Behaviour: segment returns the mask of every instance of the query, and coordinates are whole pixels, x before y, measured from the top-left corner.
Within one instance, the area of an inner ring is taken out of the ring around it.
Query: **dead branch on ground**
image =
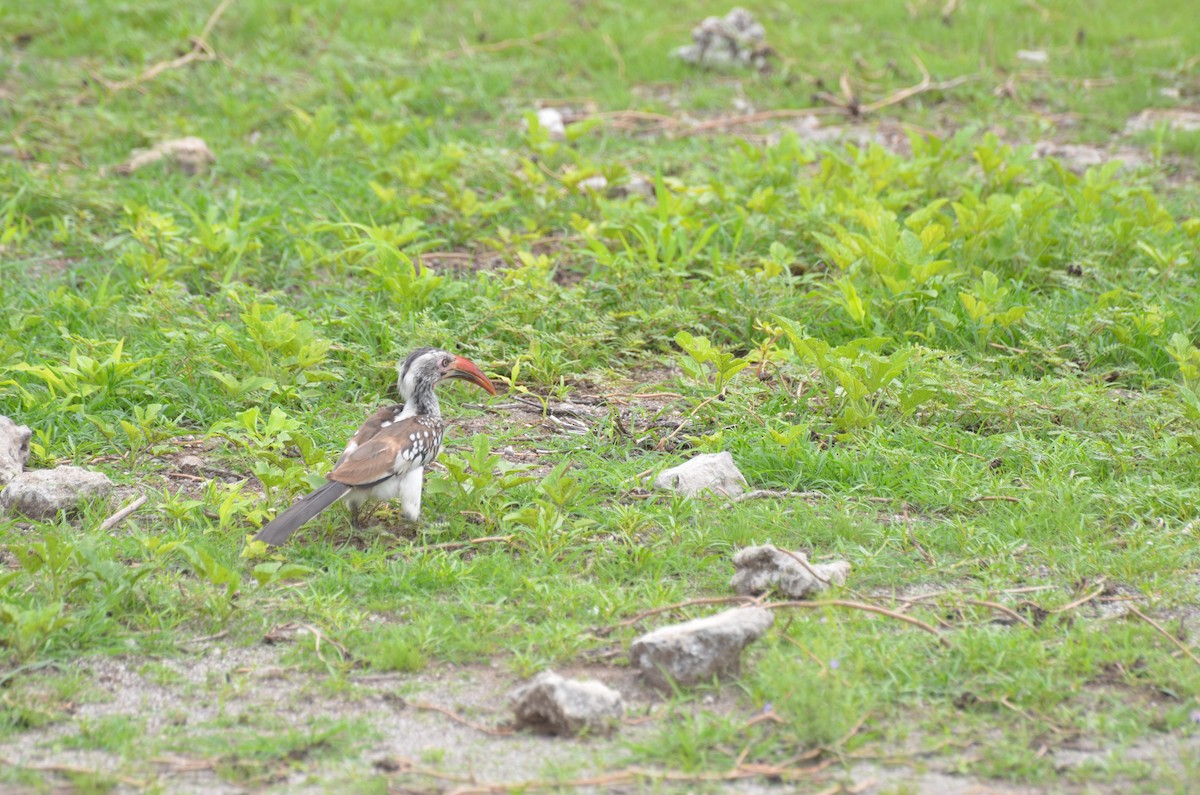
[[[687,783],[724,782],[760,778],[783,781],[793,781],[810,778],[836,762],[833,757],[808,767],[791,767],[765,764],[739,763],[728,771],[690,773],[681,771],[632,767],[613,772],[565,780],[530,780],[518,782],[483,782],[470,775],[443,772],[402,757],[393,757],[385,761],[389,770],[403,774],[416,775],[461,785],[450,791],[451,795],[499,795],[510,792],[568,788],[609,788],[642,782]],[[389,791],[398,793],[407,791],[394,785]]]
[[[1185,654],[1198,665],[1200,665],[1200,657],[1181,641],[1169,632],[1157,622],[1147,616],[1131,604],[1129,607],[1129,611],[1141,619],[1174,644]]]
[[[817,609],[827,607],[840,607],[874,613],[898,620],[915,626],[937,637],[940,643],[946,644],[946,640],[937,629],[927,623],[915,618],[875,605],[844,600],[833,600],[799,601],[789,601],[769,603],[761,605],[764,609],[782,609],[786,608],[809,609]]]
[[[440,60],[462,56],[469,57],[479,53],[503,51],[515,47],[532,47],[538,43],[554,37],[560,35],[561,29],[555,28],[526,37],[503,40],[488,44],[469,45],[464,38],[460,38],[458,49],[450,50],[429,56],[428,61]]]
[[[447,708],[434,704],[410,700],[402,698],[398,700],[400,704],[419,710],[436,712],[443,715],[460,724],[481,732],[494,736],[509,736],[515,733],[512,729],[490,727],[472,721]]]
[[[467,547],[492,543],[509,543],[516,535],[505,535],[503,536],[491,536],[472,539],[466,541],[454,542],[448,542],[430,545],[423,545],[422,549],[430,549],[453,550]]]
[[[136,86],[154,79],[164,72],[180,68],[195,61],[208,61],[217,59],[217,54],[207,40],[210,33],[233,0],[221,0],[210,15],[199,34],[191,38],[191,49],[174,59],[159,62],[152,65],[135,77],[126,80],[113,82],[98,75],[92,75],[105,88],[114,93]],[[89,95],[87,91],[74,98],[77,105]]]
[[[141,495],[131,503],[113,514],[104,521],[97,529],[97,533],[105,533],[110,531],[145,504],[148,499],[146,495]]]

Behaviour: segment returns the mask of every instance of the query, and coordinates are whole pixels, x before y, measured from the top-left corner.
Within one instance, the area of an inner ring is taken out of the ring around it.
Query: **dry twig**
[[[4,687],[13,679],[22,674],[44,669],[49,668],[54,668],[60,671],[67,670],[60,664],[53,661],[41,661],[39,662],[23,665],[0,674],[0,688]]]
[[[1039,586],[1028,586],[1002,590],[998,592],[1007,595],[1033,593],[1057,589],[1056,585],[1043,585]]]
[[[143,790],[149,787],[150,782],[127,777],[111,772],[70,765],[58,764],[36,764],[15,762],[0,756],[0,767],[12,769],[20,769],[44,772],[57,773],[105,778],[109,778],[139,790]]]
[[[437,60],[462,56],[471,56],[478,53],[503,51],[515,47],[529,47],[552,37],[559,35],[560,30],[556,28],[526,37],[504,40],[489,44],[471,45],[466,44],[465,39],[460,39],[460,48],[429,56],[429,60]]]
[[[451,550],[489,543],[506,543],[511,541],[516,535],[507,535],[503,536],[492,536],[484,537],[457,542],[448,542],[424,546],[421,548],[428,549],[434,549]]]
[[[1010,702],[1005,696],[1001,698],[994,700],[994,702],[1014,712],[1032,723],[1049,727],[1052,732],[1061,734],[1067,732],[1062,727],[1058,726],[1045,717],[1033,714]]]
[[[148,499],[146,495],[141,495],[131,503],[113,514],[104,521],[97,529],[97,533],[105,533],[110,531],[145,504]]]
[[[1097,589],[1093,592],[1082,597],[1068,604],[1050,611],[1052,613],[1060,613],[1068,611],[1078,607],[1102,595],[1105,590],[1104,579],[1106,578],[1101,577],[1097,584]]]
[[[602,31],[601,36],[606,46],[616,62],[619,80],[624,82],[626,78],[626,65],[619,49],[610,34]]]
[[[207,61],[216,59],[216,53],[206,39],[233,0],[221,0],[210,15],[200,33],[191,39],[192,45],[189,51],[173,59],[154,64],[135,77],[122,81],[112,82],[98,76],[96,78],[104,87],[115,93],[151,80],[164,72],[182,67],[194,61]],[[86,96],[86,92],[76,97],[76,104]]]
[[[931,81],[929,72],[919,57],[914,55],[913,59],[922,75],[921,81],[917,84],[906,89],[901,90],[883,99],[860,107],[855,115],[865,115],[889,106],[903,102],[912,97],[930,91],[937,91],[948,90],[975,79],[975,76],[968,75],[935,83]]]
[[[984,456],[966,451],[957,447],[939,442],[929,439],[924,440],[938,447],[948,450],[980,460],[985,461],[989,461],[990,459]]]
[[[827,607],[842,607],[874,613],[895,619],[915,626],[935,636],[945,645],[946,640],[933,626],[918,619],[875,605],[844,600],[819,600],[815,601],[789,601],[769,603],[760,605],[767,609],[797,608],[802,609],[817,609]]]
[[[691,420],[702,408],[716,400],[724,399],[726,390],[722,389],[721,391],[698,404],[671,433],[659,441],[655,448],[658,452],[665,449],[666,444],[689,424]]]
[[[776,549],[794,560],[812,576],[812,577],[827,587],[831,584],[829,579],[818,574],[804,557],[782,547],[776,547]]]
[[[683,395],[672,392],[656,392],[652,393],[607,393],[601,396],[606,400],[618,398],[634,398],[638,399],[655,398],[667,398],[682,399]]]
[[[930,566],[935,567],[938,565],[935,557],[921,544],[912,528],[912,523],[907,508],[903,512],[905,535],[908,540]]]
[[[215,767],[218,761],[211,759],[196,759],[184,757],[156,757],[151,760],[152,763],[169,767],[170,769],[165,771],[165,775],[176,775],[181,773],[208,770]]]
[[[544,417],[551,417],[557,415],[583,420],[591,419],[590,415],[584,414],[576,410],[559,405],[551,405],[548,401],[544,404],[537,401],[513,395],[510,395],[511,400],[528,407],[536,411]]]
[[[963,600],[968,604],[988,608],[1000,612],[1025,625],[1026,627],[1033,628],[1034,626],[1029,620],[1007,606],[994,602],[984,600],[968,599]]]
[[[348,657],[349,653],[346,647],[329,637],[319,629],[313,625],[309,624],[297,623],[297,627],[304,630],[313,635],[315,642],[314,650],[320,658],[320,645],[323,640],[336,648],[341,653],[343,657]]]
[[[515,733],[512,729],[490,727],[476,723],[458,714],[447,708],[438,705],[405,699],[399,699],[400,704],[420,710],[436,712],[443,715],[460,724],[484,733],[494,736],[509,736]]]
[[[1185,654],[1196,663],[1200,666],[1200,657],[1181,641],[1169,632],[1157,622],[1147,616],[1131,604],[1129,604],[1129,611],[1144,621],[1169,640],[1175,645]]]
[[[816,491],[799,491],[756,489],[731,498],[729,502],[734,503],[757,499],[780,498],[778,499],[792,498],[810,500],[831,499],[835,496]],[[894,502],[893,498],[872,496],[863,496],[849,494],[840,496],[848,499],[880,504],[889,504]],[[648,470],[647,474],[654,470]]]
[[[188,645],[195,644],[217,640],[223,638],[229,634],[231,630],[228,628],[217,633],[182,641],[179,641],[180,645]]]
[[[737,496],[730,500],[735,503],[756,499],[773,498],[792,498],[809,500],[814,499],[828,499],[830,495],[815,491],[806,491],[800,492],[794,491],[778,490],[756,489]]]
[[[689,773],[680,771],[632,767],[613,772],[566,780],[531,780],[519,782],[479,782],[473,776],[446,772],[427,767],[408,759],[395,757],[389,760],[396,772],[421,776],[463,785],[450,790],[450,795],[498,795],[515,791],[529,791],[572,788],[611,788],[643,781],[681,783],[725,782],[762,777],[786,781],[794,781],[812,777],[837,761],[831,758],[809,767],[791,767],[776,765],[740,763],[729,771]],[[391,792],[404,792],[398,788],[393,788]]]
[[[776,713],[773,709],[768,709],[749,719],[742,729],[747,729],[760,723],[767,722],[786,724],[787,721]]]
[[[819,107],[800,109],[781,109],[762,111],[744,115],[716,119],[694,125],[682,131],[682,135],[689,136],[767,121],[781,119],[795,119],[844,112],[844,108],[840,106]],[[673,126],[679,124],[672,118]]]

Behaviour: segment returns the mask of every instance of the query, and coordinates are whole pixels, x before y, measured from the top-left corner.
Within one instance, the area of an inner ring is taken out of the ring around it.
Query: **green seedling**
[[[909,414],[934,395],[933,391],[918,384],[919,358],[915,349],[903,349],[887,355],[878,352],[889,343],[885,338],[863,338],[835,347],[822,340],[806,336],[801,328],[786,318],[777,318],[790,340],[795,355],[802,365],[814,368],[820,373],[827,403],[831,408],[834,421],[841,430],[850,430],[866,427],[876,422],[885,397],[894,396],[902,413]]]
[[[985,339],[994,328],[1010,329],[1021,321],[1030,309],[1026,306],[1006,306],[1006,298],[1011,292],[1009,288],[1000,285],[998,277],[990,271],[984,271],[970,289],[959,293],[959,298],[970,321]]]
[[[750,364],[749,360],[735,356],[712,345],[708,340],[694,336],[687,332],[679,332],[675,337],[675,341],[688,356],[678,360],[681,367],[688,376],[699,385],[710,389],[717,394],[723,392],[731,379]]]

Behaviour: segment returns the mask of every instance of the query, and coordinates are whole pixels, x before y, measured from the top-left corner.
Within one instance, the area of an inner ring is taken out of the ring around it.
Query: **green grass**
[[[1200,668],[1146,622],[1116,612],[1126,599],[1187,642],[1200,591],[1200,306],[1195,133],[1162,131],[1119,142],[1147,152],[1141,169],[1076,171],[1031,153],[1040,138],[1105,144],[1138,111],[1196,95],[1200,36],[1184,3],[964,3],[944,25],[941,4],[752,4],[780,57],[772,75],[700,74],[666,57],[710,5],[458,3],[453,13],[430,4],[232,2],[208,38],[218,55],[116,92],[104,87],[184,51],[213,8],[209,2],[5,4],[0,61],[0,143],[14,151],[0,158],[0,412],[34,429],[32,466],[91,465],[150,502],[109,535],[95,531],[114,506],[95,504],[52,522],[0,517],[0,658],[5,668],[115,653],[145,658],[145,675],[167,688],[178,674],[155,661],[187,653],[190,639],[218,633],[248,647],[282,624],[305,624],[282,658],[338,690],[354,672],[411,672],[448,663],[498,662],[515,677],[625,649],[638,630],[592,632],[659,605],[726,594],[735,550],[765,541],[853,564],[846,597],[898,608],[922,593],[940,592],[908,613],[940,627],[943,640],[880,616],[832,608],[786,615],[748,655],[739,687],[749,710],[770,704],[782,720],[745,727],[745,716],[690,710],[684,693],[669,701],[679,716],[625,749],[630,761],[692,771],[727,770],[736,759],[776,765],[809,748],[846,756],[974,743],[959,772],[1055,788],[1130,781],[1152,773],[1163,787],[1180,787],[1179,772],[1097,764],[1066,771],[1037,749],[1076,739],[1104,748],[1196,733]],[[581,437],[519,408],[480,409],[478,392],[444,389],[445,413],[486,428],[486,438],[455,428],[426,495],[427,520],[416,539],[351,530],[342,514],[320,518],[278,554],[244,552],[246,536],[320,478],[367,409],[389,399],[395,360],[425,343],[467,354],[511,392],[548,400],[609,395]],[[869,118],[903,125],[912,152],[806,141],[773,122],[740,130],[779,138],[629,133],[597,116],[561,144],[522,124],[540,100],[598,113],[631,110],[702,119],[732,114],[735,98],[759,110],[810,107],[846,73],[858,99],[870,103],[920,81],[917,57],[937,80],[972,78],[951,90],[923,93]],[[218,776],[262,784],[275,768],[356,756],[363,725],[265,725],[194,751],[221,757]],[[731,450],[753,488],[823,492],[816,500],[689,501],[641,491],[637,475],[713,450]],[[79,679],[35,672],[0,689],[0,741],[67,721]],[[203,136],[218,158],[210,172],[189,177],[161,164],[118,177],[131,149],[186,134]],[[154,751],[129,719],[79,723],[64,747],[105,750],[134,765]],[[634,171],[655,183],[658,201],[591,194],[576,185],[596,173],[619,185]],[[204,458],[204,482],[174,477],[182,454]],[[457,550],[433,546],[485,536],[510,538]],[[1045,49],[1047,65],[1018,62],[1017,49]],[[674,392],[652,402],[612,394]],[[1056,613],[1104,585],[1103,596]]]

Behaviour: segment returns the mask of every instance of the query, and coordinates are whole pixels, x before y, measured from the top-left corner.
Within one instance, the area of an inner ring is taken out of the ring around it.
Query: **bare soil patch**
[[[500,664],[433,667],[418,673],[350,676],[350,687],[326,688],[326,679],[286,663],[282,646],[239,647],[208,643],[203,651],[177,658],[91,657],[76,663],[91,684],[86,697],[64,720],[0,743],[0,758],[27,769],[41,769],[48,786],[66,785],[66,769],[110,774],[122,793],[155,786],[172,793],[282,791],[319,792],[384,775],[393,791],[448,792],[463,784],[453,778],[468,779],[480,787],[593,776],[627,767],[629,743],[651,741],[659,727],[691,711],[752,719],[758,712],[735,687],[703,692],[688,702],[664,703],[661,695],[641,684],[630,669],[593,665],[559,668],[564,676],[597,679],[622,692],[628,707],[626,721],[613,736],[564,739],[528,733],[502,734],[487,729],[503,728],[510,716],[506,696],[522,679]],[[737,781],[735,791],[747,793],[817,792],[836,781],[856,792],[973,793],[1024,795],[1045,790],[957,774],[979,754],[970,742],[940,749],[913,736],[900,746],[855,753],[811,782],[785,784],[757,779]],[[236,776],[236,752],[202,755],[192,747],[214,748],[230,727],[259,725],[265,716],[298,730],[335,721],[358,721],[367,728],[351,751],[334,761],[292,753],[274,761],[267,774],[245,782]],[[1120,749],[1073,741],[1048,750],[1059,771],[1137,760],[1184,776],[1188,759],[1200,754],[1200,736],[1160,734]],[[122,756],[109,751],[63,747],[86,726],[114,717],[140,721],[144,743]],[[1063,784],[1054,791],[1119,793],[1129,782],[1113,781],[1096,788]],[[695,791],[695,785],[646,785],[661,791]],[[0,794],[21,791],[0,786]]]

